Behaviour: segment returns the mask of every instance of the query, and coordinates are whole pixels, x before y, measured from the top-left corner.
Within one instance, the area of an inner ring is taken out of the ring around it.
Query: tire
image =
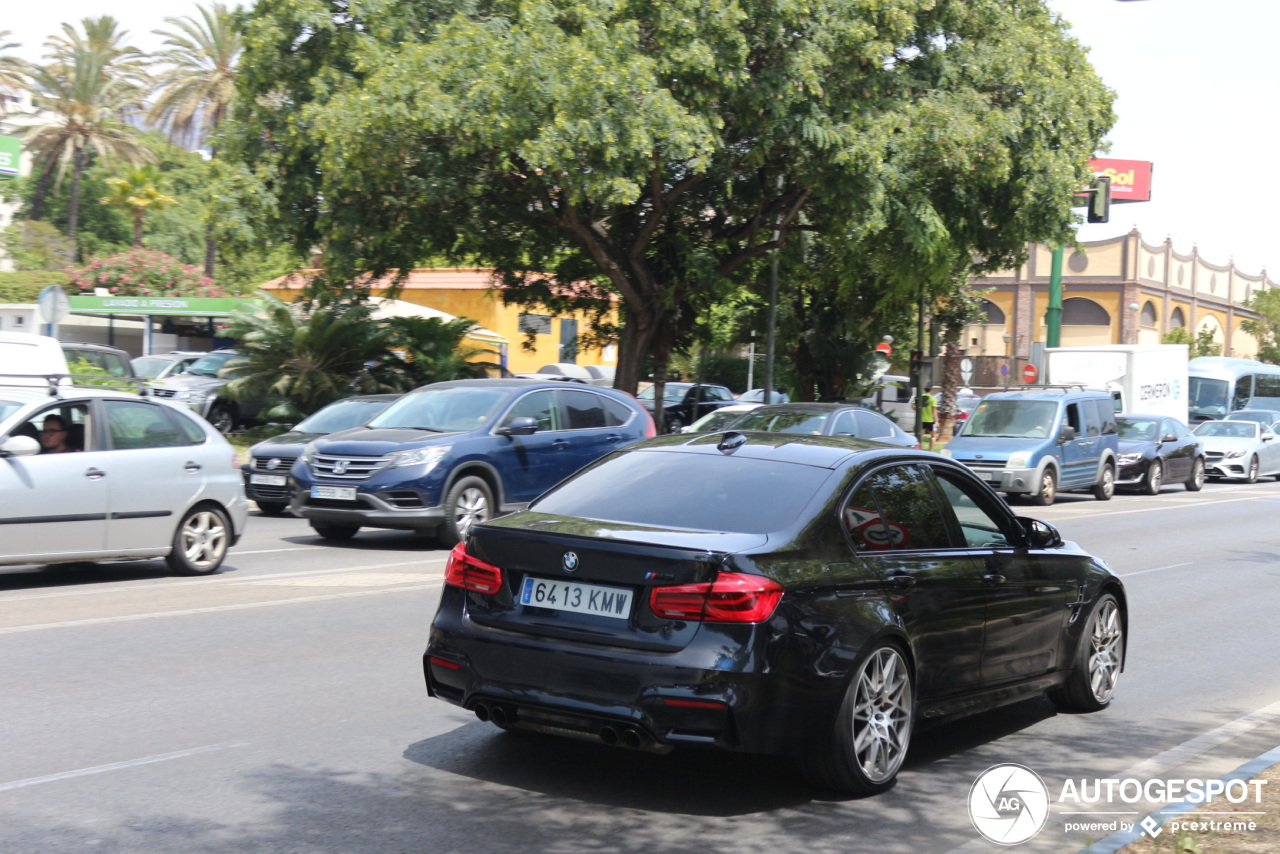
[[[1256,455],[1251,457],[1244,481],[1247,483],[1252,484],[1257,482],[1259,469],[1259,461]]]
[[[1115,470],[1112,465],[1108,464],[1103,468],[1100,480],[1092,489],[1092,493],[1095,498],[1100,501],[1109,501],[1115,492]]]
[[[1094,605],[1086,622],[1074,658],[1072,672],[1065,683],[1049,692],[1050,699],[1062,708],[1075,711],[1090,712],[1105,709],[1110,703],[1124,663],[1125,650],[1124,622],[1116,598],[1110,594],[1103,594]]]
[[[275,516],[284,515],[289,505],[284,503],[256,501],[257,507],[264,515]]]
[[[438,530],[438,538],[442,546],[449,548],[461,541],[473,525],[486,521],[494,516],[494,499],[488,483],[478,476],[468,476],[459,479],[450,489],[443,504],[445,514],[444,519]]]
[[[358,532],[361,526],[342,525],[312,521],[311,526],[316,534],[326,540],[337,542],[351,540]]]
[[[1157,459],[1151,462],[1146,474],[1143,486],[1143,492],[1148,495],[1158,495],[1163,485],[1163,467],[1161,461]]]
[[[210,411],[208,418],[209,423],[213,426],[221,433],[225,434],[230,432],[235,429],[237,423],[234,411],[228,406],[221,404],[215,404]]]
[[[1051,468],[1045,468],[1040,477],[1040,484],[1036,491],[1028,496],[1032,504],[1039,506],[1049,506],[1053,504],[1056,496],[1057,485],[1055,471]]]
[[[185,513],[175,531],[170,552],[165,558],[169,568],[176,574],[186,576],[196,576],[212,574],[218,570],[230,546],[232,533],[229,518],[221,508],[209,504],[192,508]]]
[[[1206,479],[1204,463],[1202,458],[1197,458],[1193,463],[1192,473],[1190,477],[1184,484],[1186,490],[1194,492],[1201,490]]]
[[[680,415],[676,414],[666,415],[667,433],[679,433],[685,425],[683,420]]]
[[[869,652],[855,671],[826,742],[802,760],[806,775],[817,785],[849,793],[870,795],[885,791],[892,786],[908,750],[915,718],[913,677],[902,652],[895,644],[882,643]]]

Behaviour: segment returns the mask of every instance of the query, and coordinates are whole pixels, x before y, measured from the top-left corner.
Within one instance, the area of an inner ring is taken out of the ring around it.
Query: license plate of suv
[[[537,578],[529,576],[524,579],[518,601],[524,605],[598,616],[627,619],[630,613],[632,601],[632,591],[628,589],[575,582]]]
[[[313,498],[348,500],[352,501],[356,500],[357,487],[313,486],[310,493]]]

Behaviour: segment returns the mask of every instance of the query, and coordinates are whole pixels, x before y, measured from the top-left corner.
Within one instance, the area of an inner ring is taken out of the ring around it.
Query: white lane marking
[[[429,558],[407,561],[354,566],[317,570],[305,570],[264,574],[246,577],[236,575],[220,574],[194,578],[158,580],[152,584],[124,583],[112,586],[105,585],[10,596],[0,594],[0,603],[101,593],[137,592],[160,588],[183,587],[204,584],[216,584],[225,585],[257,583],[264,580],[350,572],[426,564],[428,568],[436,568],[448,559],[443,556],[438,558]]]
[[[14,781],[0,784],[0,792],[57,781],[161,762],[248,745],[253,742],[231,742],[156,755],[125,761]]]
[[[1099,516],[1110,516],[1152,512],[1161,512],[1173,509],[1179,509],[1209,506],[1246,501],[1270,501],[1259,496],[1218,500],[1209,500],[1181,503],[1162,503],[1156,506],[1117,511],[1101,510],[1064,515],[1063,519],[1073,521],[1078,519]],[[1064,510],[1070,509],[1064,506]]]
[[[303,547],[296,547],[254,550],[248,551],[244,551],[237,549],[233,549],[227,554],[230,556],[238,556],[262,554],[269,554],[283,552],[289,552],[305,550],[312,550],[319,551],[324,549],[320,546],[305,546]]]
[[[388,586],[404,584],[421,584],[425,577],[419,573],[406,573],[366,572],[358,573],[312,576],[298,578],[276,579],[250,582],[255,585],[281,587],[365,587]]]
[[[443,580],[411,586],[399,586],[380,589],[293,598],[289,599],[165,611],[68,621],[25,625],[0,628],[0,635],[16,634],[47,629],[89,626],[137,621],[149,619],[223,612],[286,605],[311,603],[360,596],[434,589],[442,586]]]
[[[1181,763],[1207,752],[1251,731],[1280,719],[1280,702],[1276,702],[1213,729],[1142,761],[1121,772],[1104,775],[1108,779],[1155,779],[1161,777]],[[991,851],[991,844],[983,839],[973,839],[951,850],[948,854],[986,854]]]
[[[1143,574],[1194,565],[1192,562],[1185,562],[1161,567],[1121,574],[1117,574],[1119,578],[1126,578]]]

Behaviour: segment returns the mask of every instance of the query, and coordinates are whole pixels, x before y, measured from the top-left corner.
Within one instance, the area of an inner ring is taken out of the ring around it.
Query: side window
[[[1074,428],[1077,436],[1084,436],[1084,424],[1081,417],[1080,408],[1079,404],[1071,403],[1066,406],[1066,413],[1064,419],[1064,423]]]
[[[606,414],[600,402],[604,399],[599,395],[585,391],[564,390],[560,394],[566,417],[566,429],[580,429],[601,428],[606,426]]]
[[[560,429],[555,394],[552,390],[545,389],[532,392],[521,397],[511,408],[502,422],[502,426],[506,426],[515,418],[524,416],[533,417],[538,423],[538,430],[545,431]]]
[[[112,376],[121,377],[129,376],[130,372],[124,361],[118,354],[112,353],[106,353],[102,355],[103,368]]]
[[[1242,375],[1236,381],[1231,409],[1236,410],[1246,408],[1247,405],[1252,395],[1254,377],[1251,375]]]
[[[844,512],[844,520],[854,539],[855,547],[860,550],[916,550],[943,549],[951,547],[950,537],[928,472],[916,465],[900,465],[874,471],[854,493]]]
[[[856,437],[860,435],[857,428],[852,410],[847,410],[837,413],[832,429],[832,434],[837,436],[844,435]]]
[[[12,431],[11,435],[24,435],[38,440],[41,446],[41,453],[56,453],[82,451],[92,448],[88,404],[61,403],[42,410]]]
[[[998,520],[988,511],[989,503],[986,497],[970,484],[963,482],[960,478],[951,476],[945,471],[937,471],[937,479],[947,505],[955,517],[966,546],[973,548],[997,548],[1011,546],[1007,532],[1003,530]]]
[[[605,417],[605,427],[616,427],[624,425],[633,417],[634,412],[622,402],[603,395],[596,395],[600,400]]]
[[[208,439],[203,429],[193,420],[181,412],[169,411],[169,415],[177,424],[181,433],[187,438],[186,444],[204,444]]]
[[[140,402],[108,400],[104,401],[108,429],[112,448],[118,450],[185,446],[191,444],[186,436],[170,418],[168,412],[160,406]]]
[[[859,411],[855,412],[858,428],[855,435],[861,438],[871,439],[892,438],[892,423],[885,419],[877,417],[872,413]]]
[[[713,392],[714,399],[721,401],[730,401],[734,400],[732,393],[723,388],[714,388]]]
[[[1254,396],[1259,398],[1280,399],[1280,376],[1270,375],[1255,375],[1255,383]]]
[[[1093,400],[1097,424],[1099,425],[1101,435],[1107,435],[1117,433],[1118,429],[1115,419],[1116,410],[1113,401],[1109,399]],[[1099,434],[1090,431],[1090,436]],[[1091,426],[1090,430],[1096,429]]]

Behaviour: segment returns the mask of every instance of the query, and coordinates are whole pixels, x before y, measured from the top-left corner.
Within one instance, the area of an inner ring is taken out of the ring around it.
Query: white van
[[[22,332],[0,332],[0,386],[46,387],[51,376],[63,377],[60,384],[71,384],[65,377],[70,373],[66,358],[60,342],[52,337]]]

